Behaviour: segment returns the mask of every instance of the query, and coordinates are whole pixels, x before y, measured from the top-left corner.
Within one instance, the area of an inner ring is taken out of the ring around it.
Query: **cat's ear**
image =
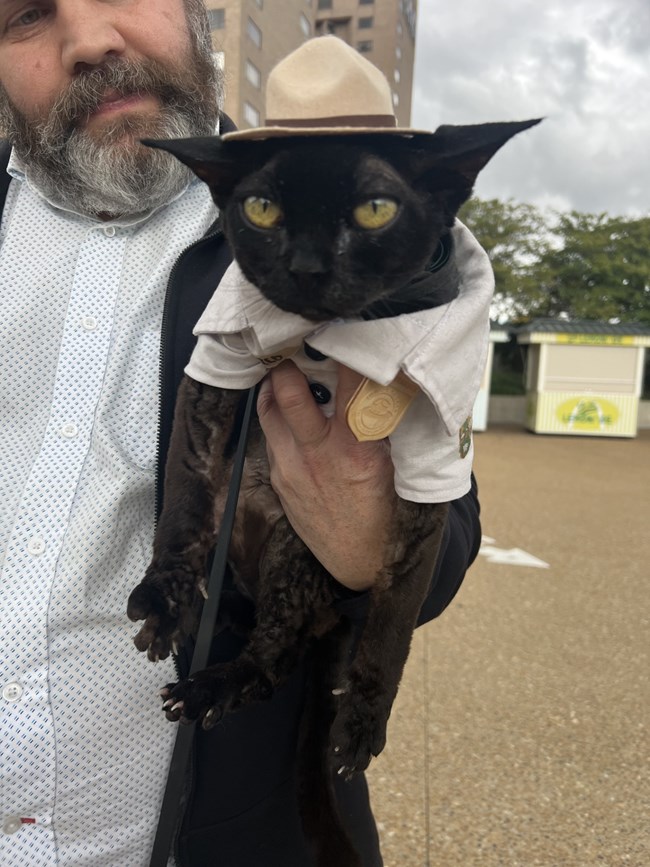
[[[497,151],[515,135],[540,123],[542,119],[535,119],[518,122],[489,123],[470,125],[444,125],[439,127],[430,138],[430,148],[436,159],[443,161],[465,175],[473,184],[479,172]]]
[[[515,135],[540,123],[541,118],[519,122],[491,123],[461,126],[447,125],[440,126],[432,136],[415,136],[413,142],[419,152],[415,165],[417,169],[416,183],[437,193],[447,191],[446,202],[451,214],[455,214],[459,207],[470,196],[479,173],[499,149]]]
[[[234,159],[232,153],[224,142],[217,136],[173,139],[143,139],[142,144],[167,151],[186,165],[202,180],[208,184],[216,201],[222,205],[242,177],[251,170],[246,160]]]

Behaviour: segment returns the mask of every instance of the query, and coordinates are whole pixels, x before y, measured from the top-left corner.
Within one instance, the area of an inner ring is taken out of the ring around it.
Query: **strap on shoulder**
[[[0,216],[1,216],[8,189],[11,179],[10,175],[6,172],[11,152],[11,146],[9,142],[0,140]]]

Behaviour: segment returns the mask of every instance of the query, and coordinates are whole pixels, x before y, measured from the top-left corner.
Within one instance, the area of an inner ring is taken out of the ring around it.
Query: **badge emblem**
[[[348,425],[358,441],[369,441],[382,439],[390,435],[396,428],[419,390],[418,386],[401,371],[396,378],[387,386],[380,385],[366,378],[361,383],[348,403],[346,410],[346,418]]]
[[[464,459],[469,453],[472,441],[472,417],[470,414],[459,430],[459,452],[461,459]]]

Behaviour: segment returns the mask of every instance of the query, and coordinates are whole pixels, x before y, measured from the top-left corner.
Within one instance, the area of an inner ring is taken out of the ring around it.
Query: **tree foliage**
[[[559,249],[549,249],[541,261],[544,293],[546,297],[544,314],[552,316],[566,314],[573,318],[612,320],[650,325],[650,218],[636,219],[572,212],[559,215],[556,233],[563,243]]]
[[[487,251],[494,268],[496,280],[494,315],[501,320],[524,321],[540,316],[627,322],[650,325],[650,217],[634,218],[587,214],[574,211],[566,213],[544,212],[530,205],[473,198],[465,205],[460,215]]]

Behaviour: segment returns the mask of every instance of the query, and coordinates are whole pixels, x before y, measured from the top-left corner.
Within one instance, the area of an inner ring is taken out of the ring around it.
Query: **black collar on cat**
[[[432,308],[448,303],[458,296],[460,278],[454,261],[452,257],[453,243],[451,236],[447,233],[441,239],[428,265],[407,284],[392,295],[374,302],[359,315],[365,320],[385,318]]]

